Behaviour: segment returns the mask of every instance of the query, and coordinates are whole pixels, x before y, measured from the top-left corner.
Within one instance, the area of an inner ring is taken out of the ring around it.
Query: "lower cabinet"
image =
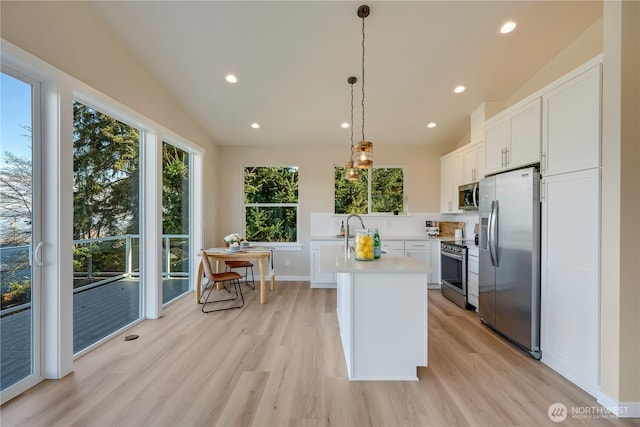
[[[468,303],[472,305],[479,311],[479,251],[477,247],[468,247],[468,262],[467,266],[468,274],[467,278],[468,296]]]
[[[324,245],[337,245],[341,243],[334,241],[312,241],[310,245],[310,282],[312,288],[336,288],[336,274],[332,272],[320,272],[320,247]]]

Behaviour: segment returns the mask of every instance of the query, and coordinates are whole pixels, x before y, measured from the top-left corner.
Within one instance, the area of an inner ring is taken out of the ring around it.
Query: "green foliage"
[[[246,239],[250,241],[273,242],[297,242],[297,206],[290,206],[298,203],[298,167],[244,167],[244,200],[246,205],[245,210],[245,225]]]
[[[374,168],[372,171],[372,188],[371,192],[372,200],[372,212],[391,212],[396,211],[403,212],[403,201],[404,197],[403,188],[404,185],[403,168]]]
[[[334,171],[335,193],[335,214],[366,214],[367,210],[368,196],[367,197],[368,177],[366,171],[360,172],[358,181],[349,181],[345,179],[346,168],[342,167],[335,167]]]
[[[74,129],[73,133],[74,155],[74,239],[84,239],[115,235],[139,233],[139,134],[138,130],[115,119],[78,102],[74,102]]]
[[[189,153],[163,141],[163,234],[189,234]]]
[[[245,203],[298,203],[298,167],[244,167],[244,199]]]
[[[252,206],[245,208],[245,215],[247,240],[251,241],[266,242],[295,242],[297,237],[297,207],[260,207]]]
[[[404,181],[402,168],[374,168],[370,171],[370,175],[368,170],[361,170],[357,181],[349,181],[345,179],[346,168],[342,167],[335,167],[334,173],[335,203],[335,214],[368,214],[368,197],[369,175],[371,179],[371,212],[377,213],[398,211],[404,213]]]

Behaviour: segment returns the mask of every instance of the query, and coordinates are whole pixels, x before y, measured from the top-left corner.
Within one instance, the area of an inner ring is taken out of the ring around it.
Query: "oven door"
[[[461,254],[455,254],[447,252],[441,250],[441,272],[442,286],[445,286],[461,294],[466,296],[467,292],[466,285],[466,279],[465,275],[466,271],[466,257]]]

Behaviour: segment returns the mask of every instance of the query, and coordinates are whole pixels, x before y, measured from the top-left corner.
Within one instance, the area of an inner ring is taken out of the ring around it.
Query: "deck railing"
[[[74,240],[74,294],[82,292],[117,280],[135,278],[139,277],[139,253],[138,248],[140,237],[138,233],[98,238]],[[163,248],[162,275],[164,279],[189,277],[189,234],[162,234]],[[0,316],[5,316],[9,314],[30,308],[31,302],[0,309]],[[31,265],[31,251],[30,246],[14,246],[1,248],[24,252],[23,257],[29,257],[27,265]],[[26,280],[30,280],[30,268],[22,274]],[[13,261],[26,263],[27,259]],[[8,268],[4,264],[3,269]]]

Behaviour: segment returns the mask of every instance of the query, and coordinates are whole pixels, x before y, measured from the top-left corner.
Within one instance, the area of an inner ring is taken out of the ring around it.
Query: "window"
[[[73,105],[74,117],[73,126],[74,166],[73,203],[74,243],[73,251],[74,285],[74,297],[73,314],[74,318],[73,347],[76,354],[141,317],[140,256],[140,193],[139,189],[140,171],[140,134],[139,130],[95,109],[76,101]]]
[[[166,303],[189,291],[190,255],[190,197],[190,157],[189,153],[163,140],[162,147],[162,177],[163,181],[162,190],[163,248],[163,281],[162,303]]]
[[[245,223],[245,236],[247,240],[255,242],[297,242],[298,188],[298,166],[275,166],[271,167],[244,167],[244,201]]]
[[[360,171],[359,179],[355,181],[347,181],[345,178],[346,168],[336,166],[334,171],[335,195],[335,214],[356,214],[379,213],[405,212],[404,199],[404,178],[405,172],[403,167],[389,167],[375,168]]]

